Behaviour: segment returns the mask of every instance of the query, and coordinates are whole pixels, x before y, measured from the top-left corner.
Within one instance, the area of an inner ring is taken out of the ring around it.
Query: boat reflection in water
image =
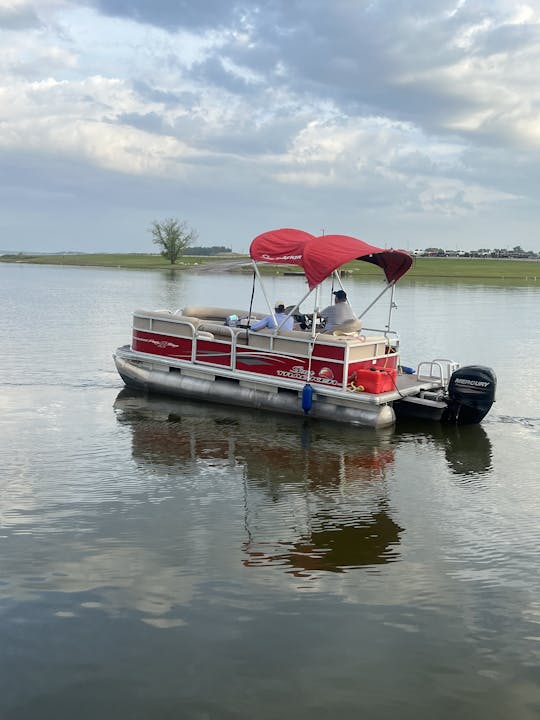
[[[446,462],[450,472],[464,482],[476,480],[488,474],[492,469],[492,444],[482,424],[468,426],[438,425],[418,421],[408,420],[395,427],[395,436],[396,444],[413,442],[420,445],[433,446],[443,450]]]
[[[386,485],[386,471],[394,462],[394,452],[387,438],[371,434],[369,441],[357,432],[356,438],[335,437],[331,442],[311,437],[300,452],[284,454],[279,446],[272,449],[273,457],[266,455],[267,469],[275,468],[278,456],[284,472],[275,477],[266,476],[267,491],[274,500],[273,504],[256,497],[252,487],[255,476],[248,462],[246,466],[246,530],[248,538],[243,547],[246,554],[244,564],[249,567],[279,565],[296,575],[305,576],[314,571],[344,572],[348,569],[385,564],[398,558],[401,528],[392,518],[388,503]],[[289,531],[283,538],[274,539],[267,529],[278,516]],[[309,435],[312,428],[306,426],[303,433]]]
[[[394,460],[401,447],[421,446],[427,457],[418,459],[435,467],[435,453],[443,453],[450,473],[462,482],[475,482],[491,470],[491,444],[483,426],[456,427],[408,422],[394,429],[378,430],[351,427],[310,419],[304,421],[284,415],[261,415],[256,411],[149,396],[126,389],[121,391],[115,403],[119,422],[130,427],[133,458],[153,468],[167,467],[168,477],[189,475],[190,482],[216,472],[224,465],[238,476],[238,483],[233,479],[232,500],[231,523],[241,495],[245,533],[242,562],[247,567],[278,566],[295,575],[308,576],[319,571],[341,572],[360,567],[375,567],[399,559],[402,528],[396,521],[389,499],[387,476],[394,471]]]
[[[310,420],[305,422],[288,416],[260,414],[253,411],[173,400],[122,390],[114,403],[119,422],[130,426],[132,438],[132,454],[138,463],[144,462],[153,466],[184,467],[187,460],[194,462],[193,473],[223,462],[237,471],[244,510],[245,540],[242,545],[243,563],[246,567],[276,565],[295,575],[307,576],[316,571],[344,572],[349,569],[388,563],[398,558],[402,528],[396,523],[389,508],[386,476],[394,461],[392,430],[378,431]]]

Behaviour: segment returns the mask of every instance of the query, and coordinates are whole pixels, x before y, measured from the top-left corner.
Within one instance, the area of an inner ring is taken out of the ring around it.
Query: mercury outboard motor
[[[451,376],[448,387],[448,407],[443,416],[444,421],[460,425],[480,423],[490,409],[495,400],[496,378],[494,371],[490,367],[478,366],[467,366],[454,371]]]

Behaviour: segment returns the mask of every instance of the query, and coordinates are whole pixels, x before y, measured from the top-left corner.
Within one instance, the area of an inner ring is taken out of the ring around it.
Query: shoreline
[[[175,272],[215,272],[242,273],[251,272],[251,262],[248,255],[215,256],[211,259],[206,256],[183,256],[180,262],[173,265],[159,255],[145,254],[68,254],[42,255],[26,253],[0,255],[0,262],[7,264],[17,264],[48,265],[74,267],[96,267],[132,270],[165,270]],[[401,282],[424,280],[494,281],[506,284],[514,282],[536,284],[540,279],[540,259],[444,258],[427,257],[414,259],[413,266]],[[364,278],[371,279],[380,277],[380,269],[363,262],[352,262],[347,265],[343,272],[344,277]],[[259,266],[263,274],[283,275],[293,277],[301,274],[296,266]]]

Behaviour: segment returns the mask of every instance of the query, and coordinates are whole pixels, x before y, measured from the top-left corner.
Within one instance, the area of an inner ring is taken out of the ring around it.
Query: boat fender
[[[304,386],[302,393],[302,408],[305,414],[307,415],[311,409],[313,400],[313,391],[312,387],[308,382]]]
[[[415,374],[415,369],[411,367],[399,365],[399,371],[403,374]]]

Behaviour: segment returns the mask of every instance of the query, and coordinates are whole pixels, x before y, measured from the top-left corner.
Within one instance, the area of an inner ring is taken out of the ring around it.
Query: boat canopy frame
[[[301,230],[290,228],[282,228],[263,233],[254,238],[250,246],[250,255],[254,269],[270,312],[277,326],[274,309],[266,293],[261,275],[257,263],[277,265],[295,265],[303,268],[308,284],[308,291],[287,314],[287,320],[323,281],[331,276],[337,279],[340,288],[344,290],[339,270],[342,266],[354,260],[368,262],[381,268],[386,278],[387,285],[359,316],[361,318],[374,306],[387,291],[391,289],[391,297],[387,328],[390,333],[391,316],[394,305],[395,283],[412,267],[413,257],[404,250],[384,249],[371,245],[351,236],[337,234],[316,236]],[[286,321],[285,319],[277,328],[278,333]],[[313,314],[315,321],[317,299]],[[315,328],[316,322],[311,327]]]

